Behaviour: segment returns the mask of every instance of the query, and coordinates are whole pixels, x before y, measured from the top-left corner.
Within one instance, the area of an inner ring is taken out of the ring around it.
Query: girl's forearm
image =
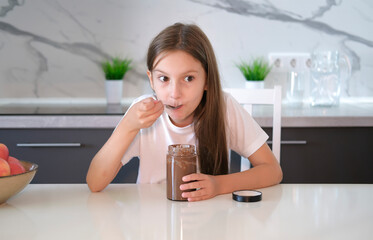
[[[230,193],[234,191],[248,189],[256,189],[271,186],[280,183],[282,179],[282,170],[278,164],[262,164],[248,170],[241,172],[225,175],[216,176],[216,180],[218,184],[219,188],[219,194],[223,194]]]
[[[129,129],[126,123],[126,118],[123,119],[108,140],[94,157],[92,161],[88,171],[86,180],[89,187],[91,191],[95,192],[103,190],[114,178],[118,172],[121,166],[121,159],[135,137],[139,130],[136,131]]]

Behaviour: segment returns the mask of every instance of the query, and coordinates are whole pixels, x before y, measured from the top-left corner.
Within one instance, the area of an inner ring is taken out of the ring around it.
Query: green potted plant
[[[246,80],[246,87],[249,88],[263,88],[264,86],[264,80],[271,70],[271,67],[268,62],[262,57],[258,57],[254,58],[250,61],[242,61],[236,65],[244,76]]]
[[[126,73],[132,68],[131,66],[132,60],[127,58],[114,57],[109,60],[102,61],[102,69],[105,75],[106,80],[105,82],[106,94],[107,104],[120,104],[122,96],[123,84],[123,79]]]

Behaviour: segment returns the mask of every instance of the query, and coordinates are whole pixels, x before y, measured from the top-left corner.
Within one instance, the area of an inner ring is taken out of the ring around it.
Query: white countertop
[[[133,184],[111,184],[102,193],[91,193],[85,184],[30,184],[22,192],[10,199],[6,204],[0,205],[0,225],[1,239],[64,239],[147,239],[250,239],[360,239],[370,239],[373,234],[373,184],[284,184],[262,189],[263,197],[262,201],[253,203],[240,203],[233,200],[231,194],[221,195],[211,199],[199,202],[174,202],[166,199],[166,186],[162,184],[137,185]]]

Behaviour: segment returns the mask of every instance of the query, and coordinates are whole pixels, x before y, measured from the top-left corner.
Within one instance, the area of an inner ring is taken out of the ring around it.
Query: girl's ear
[[[148,69],[147,71],[147,75],[149,79],[150,83],[152,89],[154,90],[153,82],[152,78],[152,74]]]

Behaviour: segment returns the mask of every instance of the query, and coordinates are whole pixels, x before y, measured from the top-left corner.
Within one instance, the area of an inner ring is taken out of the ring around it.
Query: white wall
[[[373,97],[373,2],[368,0],[342,1],[296,1],[286,0],[278,1],[198,0],[192,1],[182,0],[36,0],[14,1],[0,0],[0,98],[105,98],[103,75],[98,63],[110,55],[119,55],[133,58],[135,68],[125,76],[124,98],[132,98],[150,91],[146,75],[146,53],[149,42],[163,28],[176,22],[196,23],[205,31],[213,45],[217,56],[224,86],[229,87],[241,86],[245,80],[234,64],[241,59],[248,59],[252,56],[267,55],[271,52],[310,52],[321,43],[340,50],[351,58],[353,66],[353,74],[351,79],[343,84],[342,97]],[[284,74],[271,74],[268,84],[273,80],[283,82]]]

